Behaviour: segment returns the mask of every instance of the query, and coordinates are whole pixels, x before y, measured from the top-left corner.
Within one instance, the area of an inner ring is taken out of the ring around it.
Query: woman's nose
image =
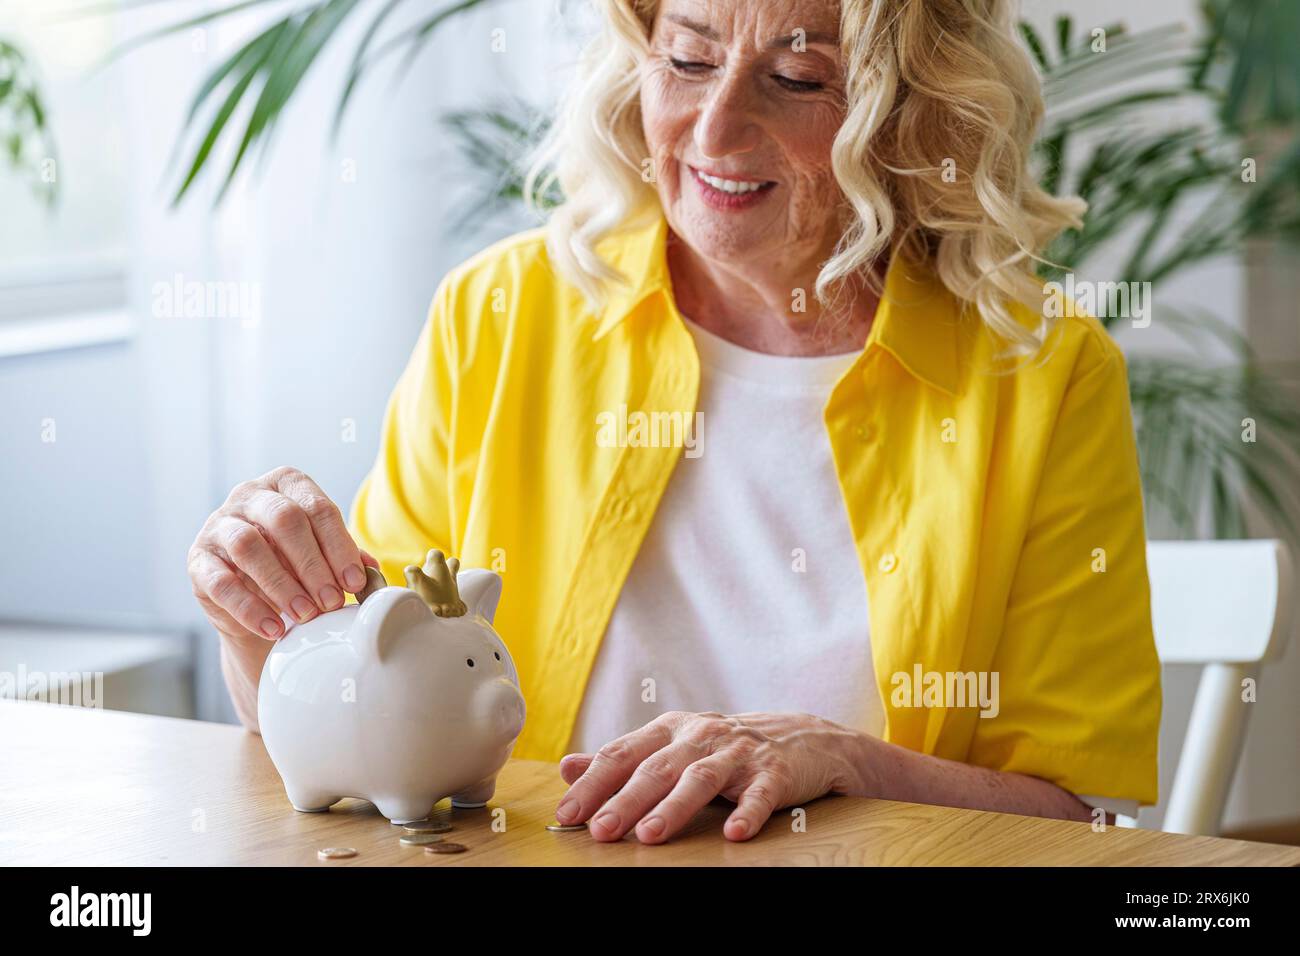
[[[752,94],[740,80],[728,77],[717,86],[697,117],[694,135],[696,148],[703,158],[718,158],[751,151],[757,146],[761,135],[761,130],[755,121]]]

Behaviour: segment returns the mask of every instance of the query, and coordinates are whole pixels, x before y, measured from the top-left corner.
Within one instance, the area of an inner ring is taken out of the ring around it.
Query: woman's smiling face
[[[645,137],[655,164],[656,186],[669,226],[696,253],[720,263],[760,265],[778,255],[785,261],[819,262],[827,256],[841,233],[837,208],[842,196],[831,169],[831,146],[844,117],[844,88],[838,40],[839,3],[828,0],[663,0],[656,16],[641,82],[641,104]]]

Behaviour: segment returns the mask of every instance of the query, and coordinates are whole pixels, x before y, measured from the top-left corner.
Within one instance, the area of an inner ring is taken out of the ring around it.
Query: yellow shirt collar
[[[892,354],[907,371],[915,377],[951,395],[960,395],[963,385],[960,359],[962,310],[959,303],[929,266],[895,255],[886,274],[884,292],[863,353],[878,345]],[[602,239],[596,246],[599,255],[630,279],[626,285],[613,284],[594,336],[600,339],[654,292],[671,292],[671,280],[666,258],[667,222],[661,212],[647,224],[634,226]]]

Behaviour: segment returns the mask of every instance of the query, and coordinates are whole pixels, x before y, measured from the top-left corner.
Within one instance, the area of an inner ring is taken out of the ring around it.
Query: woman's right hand
[[[309,476],[293,467],[281,466],[260,477],[237,485],[220,508],[209,516],[188,552],[188,569],[194,593],[211,623],[223,636],[239,643],[272,641],[284,635],[281,611],[300,623],[344,605],[344,591],[355,594],[366,587],[365,565],[378,568],[378,561],[358,548],[347,529],[340,509]]]

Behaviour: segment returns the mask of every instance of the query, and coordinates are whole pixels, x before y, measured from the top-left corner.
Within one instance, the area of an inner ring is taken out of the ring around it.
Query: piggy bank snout
[[[504,742],[517,738],[522,730],[525,714],[524,700],[517,686],[505,677],[498,677],[484,683],[476,693],[477,708],[494,739]]]

